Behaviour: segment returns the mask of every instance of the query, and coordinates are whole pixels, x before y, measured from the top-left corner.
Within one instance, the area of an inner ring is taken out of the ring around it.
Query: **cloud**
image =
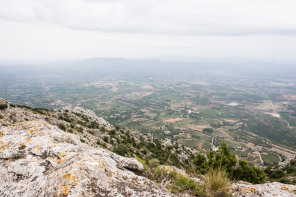
[[[296,5],[296,0],[163,0],[19,0],[2,0],[0,4],[0,61],[42,61],[62,59],[80,59],[94,57],[120,57],[137,58],[153,56],[168,56],[217,57],[253,58],[262,60],[289,61],[296,62],[295,52],[296,48],[296,13],[294,9]]]
[[[6,20],[10,20],[29,23],[46,23],[68,28],[81,30],[117,33],[165,34],[180,35],[221,35],[225,36],[240,35],[272,34],[285,35],[296,35],[296,13],[294,9],[296,6],[296,0],[210,0],[206,1],[202,0],[148,0],[62,0],[10,0],[8,1],[0,1],[0,18]]]

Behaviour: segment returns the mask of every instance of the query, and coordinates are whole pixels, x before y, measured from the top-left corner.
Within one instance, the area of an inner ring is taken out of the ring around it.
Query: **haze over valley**
[[[235,151],[240,158],[246,159],[255,164],[264,164],[278,162],[283,158],[291,156],[296,152],[296,89],[296,71],[293,65],[285,65],[255,62],[251,63],[231,63],[180,62],[153,60],[138,60],[98,58],[69,62],[59,62],[41,66],[21,67],[23,66],[2,67],[0,96],[12,102],[19,104],[52,109],[73,106],[80,106],[92,110],[113,124],[123,128],[149,133],[158,138],[168,138],[181,144],[206,152],[215,150],[223,140]]]

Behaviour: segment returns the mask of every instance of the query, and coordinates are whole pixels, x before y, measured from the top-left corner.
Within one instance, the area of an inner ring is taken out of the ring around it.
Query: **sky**
[[[290,0],[5,0],[4,0],[0,0],[0,62],[31,62],[82,59],[96,57],[142,58],[164,56],[179,56],[201,58],[234,58],[253,59],[262,61],[281,62],[296,62],[296,0]]]

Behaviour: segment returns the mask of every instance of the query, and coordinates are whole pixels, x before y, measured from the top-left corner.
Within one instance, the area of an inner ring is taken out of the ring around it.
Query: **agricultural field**
[[[137,69],[124,69],[120,72],[106,72],[107,68],[101,69],[105,72],[91,71],[92,67],[87,72],[71,71],[67,72],[62,70],[49,72],[36,71],[33,74],[29,72],[17,73],[1,73],[0,96],[11,102],[29,105],[36,107],[61,108],[71,105],[78,105],[92,110],[116,126],[151,134],[156,137],[163,138],[169,138],[183,145],[194,147],[203,152],[216,149],[222,141],[226,142],[231,149],[241,158],[246,159],[253,164],[262,164],[278,162],[281,158],[296,154],[296,75],[286,75],[245,73],[234,71],[224,71],[203,69],[179,69],[166,71],[165,69],[148,71]]]

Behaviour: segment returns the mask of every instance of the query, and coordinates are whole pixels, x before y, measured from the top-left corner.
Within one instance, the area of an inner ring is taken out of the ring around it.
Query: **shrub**
[[[100,127],[100,131],[103,132],[105,132],[106,131],[104,127]]]
[[[287,166],[282,169],[284,170],[288,173],[286,174],[291,174],[296,172],[296,168],[293,166]]]
[[[4,110],[4,109],[8,108],[8,105],[6,104],[0,104],[0,110]]]
[[[60,123],[58,126],[61,130],[66,131],[66,127],[67,128],[64,124]]]
[[[196,166],[197,171],[198,171],[204,174],[204,173],[208,172],[209,169],[216,169],[216,170],[220,168],[225,171],[230,175],[232,174],[234,166],[236,165],[237,161],[235,153],[231,154],[231,153],[227,146],[225,142],[222,142],[218,152],[212,151],[209,153],[207,155],[208,160],[206,160],[205,156],[200,153],[197,154],[193,162]]]
[[[238,179],[236,180],[241,180],[257,184],[262,183],[264,183],[266,176],[263,170],[256,167],[252,167],[247,164],[247,161],[241,160],[239,162],[239,166],[238,168],[234,170],[234,174],[233,178]]]
[[[93,121],[88,125],[86,126],[89,128],[90,128],[94,129],[99,128],[100,125],[95,121]]]
[[[208,163],[205,156],[203,154],[199,153],[198,152],[193,161],[193,162],[196,166],[196,171],[200,173],[205,174],[207,172],[209,168]]]
[[[111,132],[110,130],[110,135],[115,135],[116,133],[113,129]]]
[[[114,152],[122,156],[126,156],[128,154],[128,150],[127,146],[123,144],[119,144],[118,146],[113,149],[113,153]]]
[[[78,132],[83,133],[83,128],[81,127],[77,127],[75,128]]]
[[[104,136],[103,139],[105,142],[109,142],[108,141],[109,138],[106,136]]]
[[[0,114],[0,119],[3,119],[5,117],[1,115]]]
[[[279,179],[283,177],[284,176],[284,172],[282,170],[278,169],[274,171],[273,171],[270,176],[271,178],[275,179]]]
[[[207,133],[212,134],[213,133],[213,129],[211,128],[204,128],[203,131],[203,133]]]
[[[81,142],[84,143],[85,143],[85,140],[84,139],[80,139]]]

